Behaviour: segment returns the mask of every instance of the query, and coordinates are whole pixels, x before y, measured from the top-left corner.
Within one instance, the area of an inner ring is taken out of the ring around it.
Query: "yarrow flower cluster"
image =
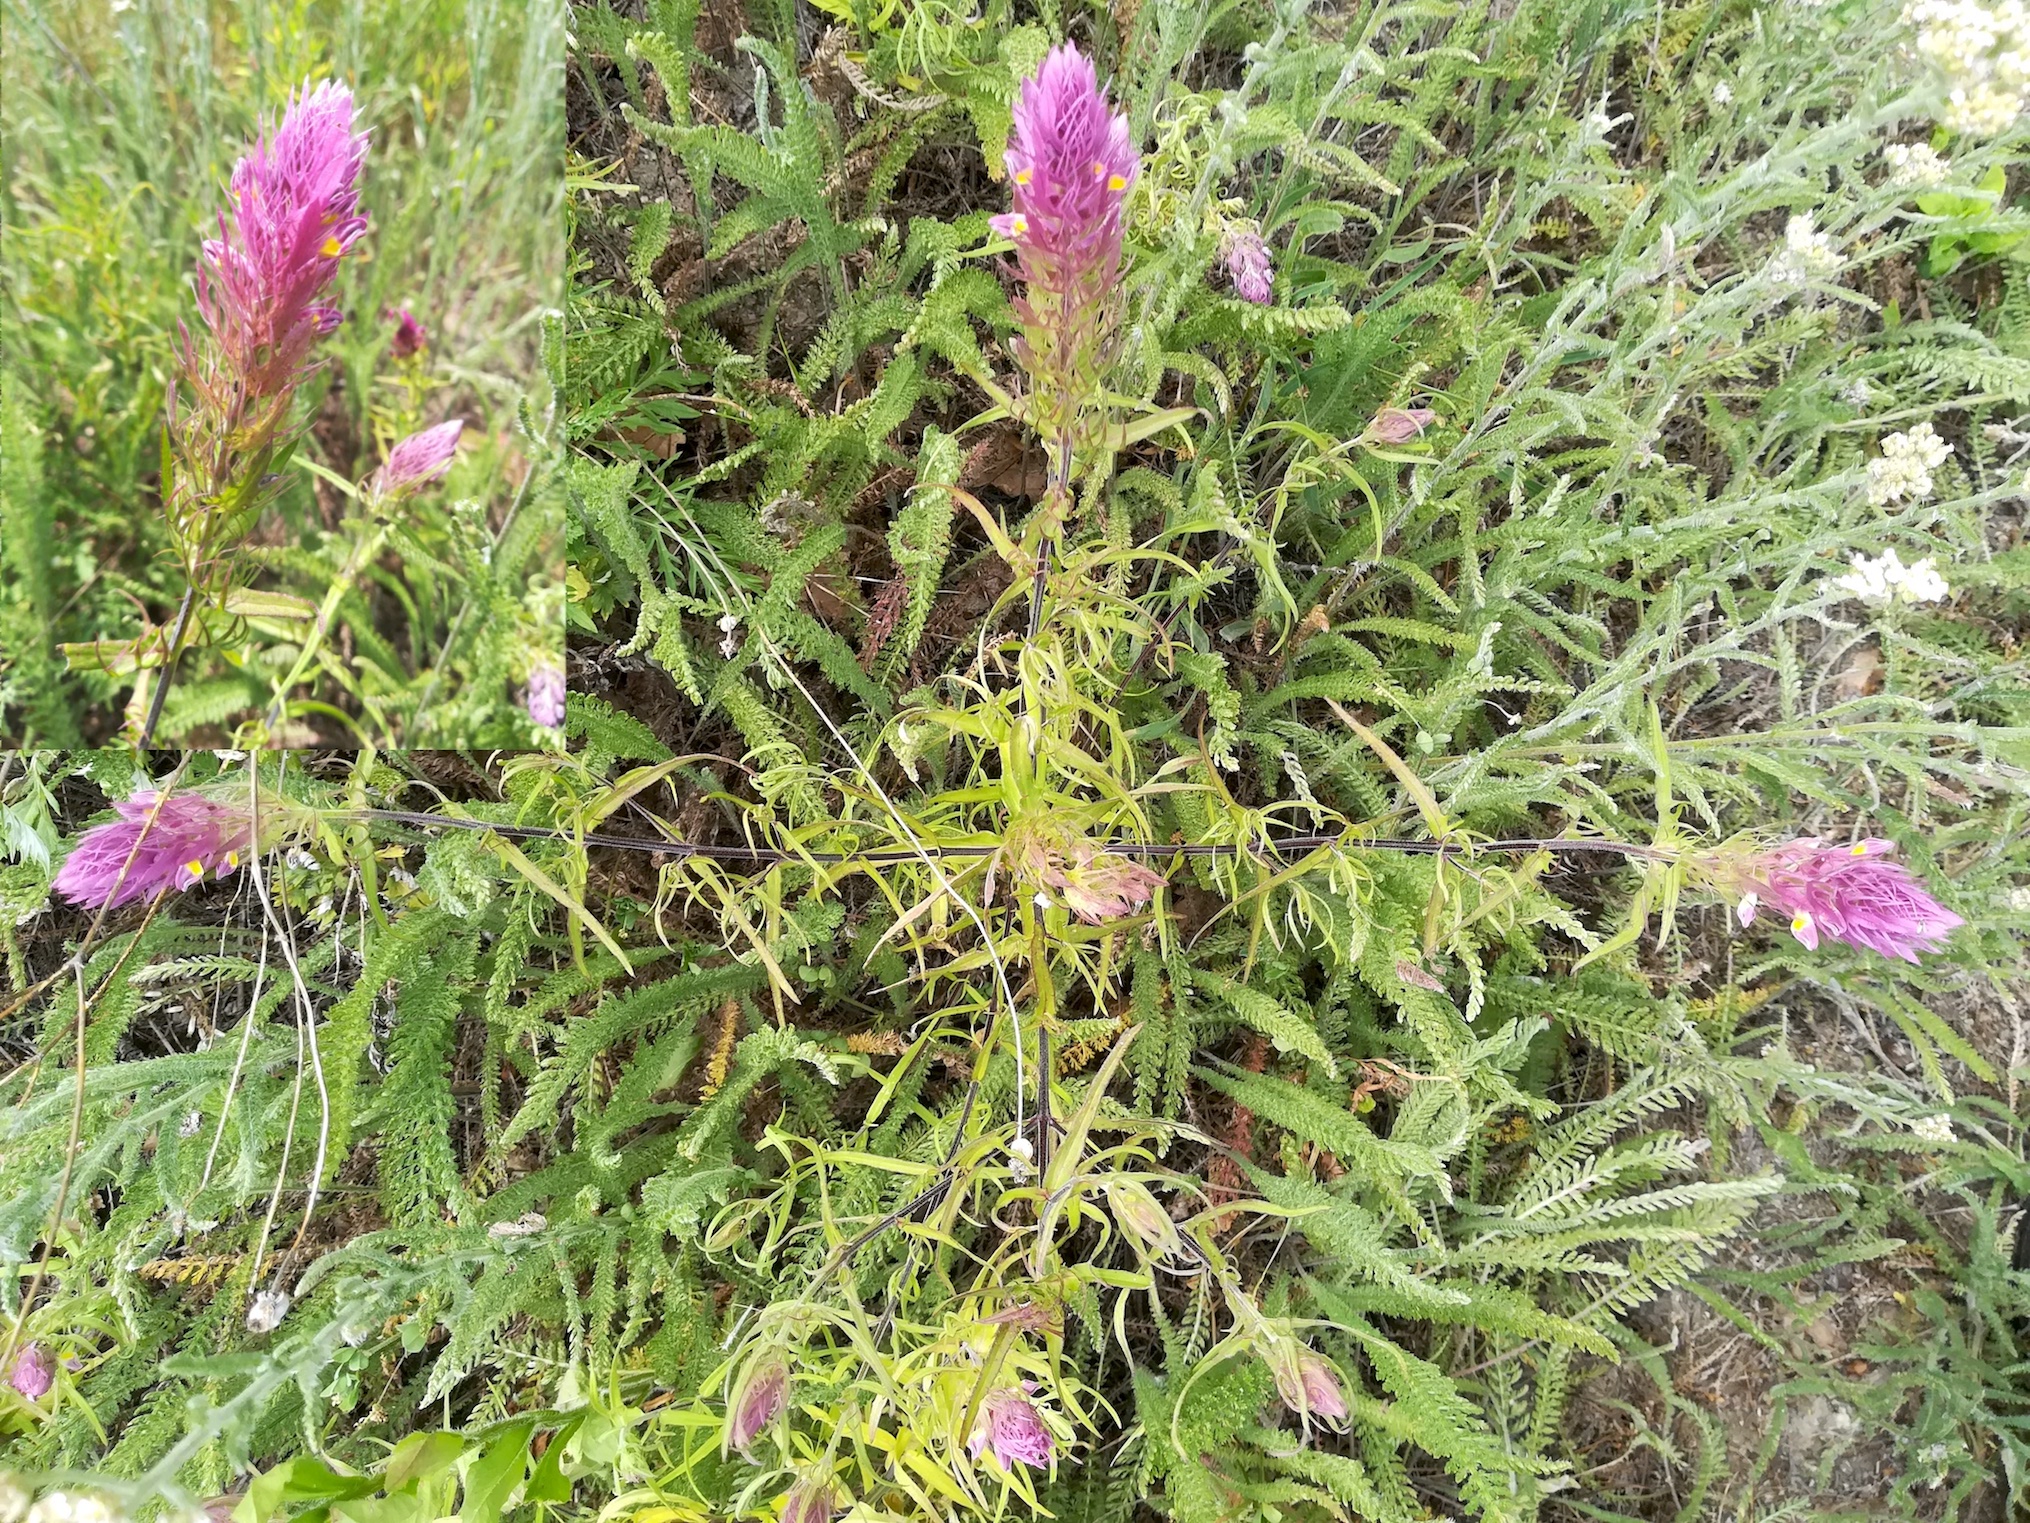
[[[230,876],[253,844],[251,819],[243,807],[189,792],[163,796],[150,789],[114,804],[120,819],[87,830],[53,881],[55,891],[84,906],[113,908],[170,889],[185,889],[209,877]]]
[[[1904,432],[1892,433],[1882,439],[1880,457],[1868,461],[1866,494],[1869,505],[1883,507],[1905,499],[1922,500],[1933,488],[1932,473],[1953,453],[1953,447],[1940,439],[1929,422],[1920,422]]]
[[[1946,183],[1951,174],[1951,163],[1925,143],[1911,144],[1892,143],[1884,147],[1882,154],[1887,173],[1886,182],[1889,186],[1913,189],[1930,189]]]
[[[2008,129],[2023,112],[2030,93],[2030,9],[2020,0],[1998,0],[1991,5],[1975,0],[1913,0],[1903,11],[1904,22],[1915,30],[1915,51],[1938,71],[1948,91],[1944,123],[1957,132],[1990,137]]]
[[[1250,227],[1236,227],[1227,232],[1222,242],[1221,256],[1236,293],[1241,299],[1259,305],[1266,305],[1272,300],[1272,269],[1269,248],[1259,232]]]
[[[1789,918],[1791,932],[1803,946],[1816,950],[1823,936],[1915,964],[1918,952],[1936,953],[1963,920],[1936,901],[1903,865],[1890,859],[1895,849],[1892,842],[1872,837],[1846,847],[1805,838],[1762,851],[1721,850],[1690,864],[1695,874],[1736,899],[1737,915],[1744,926],[1752,924],[1765,903]]]
[[[52,1490],[26,1510],[24,1523],[122,1523],[122,1515],[99,1496],[90,1493]]]
[[[1858,554],[1850,559],[1851,572],[1831,581],[1832,588],[1870,605],[1883,606],[1893,603],[1921,604],[1941,601],[1950,595],[1950,588],[1930,556],[1908,566],[1904,565],[1893,546],[1874,560]]]
[[[1813,282],[1829,279],[1840,270],[1844,262],[1834,247],[1830,235],[1816,230],[1813,213],[1793,214],[1787,221],[1783,247],[1772,259],[1768,269],[1768,278],[1780,287],[1800,289]]]
[[[1012,211],[992,218],[994,230],[1013,241],[1027,291],[1015,306],[1023,329],[1015,352],[1036,385],[1034,427],[1052,445],[1067,440],[1081,408],[1096,390],[1105,347],[1117,312],[1116,289],[1122,254],[1124,204],[1141,168],[1125,114],[1113,110],[1090,62],[1070,43],[1053,49],[1019,93],[1005,163],[1012,185]]]

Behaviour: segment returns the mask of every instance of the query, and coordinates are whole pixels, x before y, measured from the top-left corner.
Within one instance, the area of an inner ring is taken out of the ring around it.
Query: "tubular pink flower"
[[[538,726],[554,729],[561,728],[565,719],[566,678],[560,667],[548,663],[535,667],[530,673],[525,691],[525,706],[531,720]]]
[[[987,1394],[967,1447],[976,1460],[989,1447],[1002,1470],[1010,1472],[1017,1463],[1041,1469],[1049,1466],[1054,1452],[1054,1438],[1025,1393],[1029,1386],[1003,1388]]]
[[[1805,838],[1743,857],[1708,874],[1739,896],[1737,908],[1742,924],[1751,924],[1763,902],[1788,915],[1792,932],[1805,947],[1815,950],[1823,936],[1916,964],[1917,954],[1941,951],[1950,932],[1965,922],[1934,899],[1902,864],[1889,860],[1894,844],[1874,837],[1846,847],[1823,843],[1817,838]]]
[[[454,419],[404,438],[391,449],[385,462],[371,480],[371,489],[384,497],[407,494],[441,477],[448,469],[455,455],[464,421]]]
[[[198,285],[199,310],[249,397],[272,397],[290,390],[299,379],[311,344],[338,324],[341,314],[325,301],[340,259],[365,230],[367,220],[359,212],[357,181],[367,145],[366,135],[354,132],[353,97],[345,87],[328,80],[294,97],[270,136],[258,138],[231,176],[232,213],[220,218],[220,238],[204,242]]]
[[[1025,330],[1016,352],[1036,383],[1041,407],[1037,430],[1053,443],[1069,429],[1080,405],[1096,387],[1104,342],[1111,329],[1122,249],[1122,207],[1139,174],[1139,160],[1124,113],[1114,112],[1090,62],[1068,43],[1049,52],[1035,76],[1024,83],[1014,109],[1011,138],[1004,159],[1011,181],[1013,210],[992,219],[993,229],[1012,240],[1028,291],[1016,309]]]
[[[8,1381],[18,1393],[30,1401],[37,1401],[49,1391],[53,1383],[54,1365],[46,1350],[38,1342],[28,1342],[19,1349]]]
[[[189,888],[207,876],[228,877],[252,845],[251,821],[245,810],[192,793],[171,794],[156,810],[157,792],[147,790],[114,805],[121,818],[86,831],[52,884],[56,891],[85,906],[113,908],[164,890]]]
[[[1272,271],[1270,251],[1260,233],[1247,229],[1237,229],[1228,233],[1223,241],[1222,256],[1237,295],[1253,304],[1266,305],[1272,298]]]
[[[428,347],[429,340],[427,330],[407,308],[391,308],[384,311],[384,316],[396,320],[397,327],[389,348],[390,357],[399,362],[410,359]]]

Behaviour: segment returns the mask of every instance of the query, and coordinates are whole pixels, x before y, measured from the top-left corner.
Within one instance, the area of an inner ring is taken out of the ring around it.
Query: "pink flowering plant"
[[[489,416],[509,389],[471,362],[460,327],[507,321],[505,267],[533,293],[541,264],[487,249],[524,240],[529,224],[482,216],[383,216],[442,177],[443,140],[464,135],[459,106],[433,112],[428,132],[382,141],[369,124],[391,101],[388,83],[311,77],[290,90],[230,151],[222,186],[204,169],[202,232],[179,307],[155,436],[145,454],[150,521],[127,533],[127,549],[167,548],[144,578],[108,563],[107,576],[141,612],[139,633],[100,633],[120,615],[98,612],[90,638],[76,638],[76,616],[43,633],[70,673],[72,721],[99,739],[145,744],[192,737],[257,746],[426,740],[432,733],[528,743],[555,732],[530,721],[518,700],[527,669],[561,644],[559,569],[542,563],[557,550],[559,510],[533,460],[548,454],[547,422],[532,408],[512,428]],[[493,194],[490,148],[468,145],[456,181],[475,211]],[[534,346],[532,341],[488,339],[498,361]],[[66,732],[47,702],[34,734]],[[111,700],[123,697],[117,718],[77,699]],[[147,585],[173,575],[170,592]]]

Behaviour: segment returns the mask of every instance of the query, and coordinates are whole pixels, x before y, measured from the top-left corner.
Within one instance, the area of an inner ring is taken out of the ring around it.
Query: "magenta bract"
[[[464,422],[455,419],[406,437],[393,446],[385,462],[372,479],[371,488],[382,495],[400,495],[413,491],[444,475],[454,458]]]
[[[12,1386],[19,1394],[31,1401],[37,1401],[49,1391],[53,1383],[54,1365],[47,1351],[37,1342],[28,1342],[19,1349],[9,1379]]]
[[[525,706],[532,723],[550,729],[562,728],[565,718],[566,679],[562,668],[545,663],[536,667],[530,673],[525,691]]]
[[[1269,249],[1263,238],[1252,230],[1240,229],[1228,233],[1222,244],[1222,256],[1236,293],[1244,300],[1260,305],[1268,305],[1272,296],[1272,269]]]
[[[220,218],[220,238],[204,242],[197,296],[204,320],[251,396],[271,397],[294,386],[312,343],[337,325],[341,314],[325,301],[342,255],[365,231],[366,220],[359,212],[357,182],[368,139],[354,130],[353,100],[346,87],[329,80],[294,97],[270,136],[258,139],[231,174],[232,211]]]
[[[1054,1452],[1054,1438],[1021,1387],[1009,1386],[987,1394],[967,1447],[975,1460],[989,1448],[1003,1470],[1012,1470],[1017,1463],[1041,1469],[1048,1466]]]
[[[157,792],[147,790],[114,805],[121,818],[86,831],[54,880],[53,889],[75,902],[91,907],[114,907],[151,896],[164,889],[184,889],[206,878],[230,876],[252,844],[251,820],[245,810],[192,793],[171,794],[156,809]]]
[[[383,315],[396,320],[396,331],[390,343],[389,351],[391,358],[399,362],[407,360],[422,352],[428,345],[428,332],[407,308],[390,308]]]
[[[723,1438],[723,1449],[733,1449],[745,1454],[782,1409],[787,1395],[789,1369],[779,1358],[771,1358],[751,1368],[729,1399],[729,1415]]]
[[[1902,864],[1889,859],[1894,843],[1874,837],[1844,847],[1806,838],[1745,857],[1727,874],[1740,897],[1738,907],[1742,924],[1750,924],[1764,901],[1789,917],[1791,931],[1802,944],[1814,950],[1823,936],[1916,964],[1917,954],[1941,951],[1950,932],[1965,922],[1934,899]]]

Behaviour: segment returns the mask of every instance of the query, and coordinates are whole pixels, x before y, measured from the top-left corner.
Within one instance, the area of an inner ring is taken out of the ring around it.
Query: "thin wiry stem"
[[[309,1182],[302,1222],[295,1241],[299,1244],[314,1212],[326,1163],[330,1128],[330,1100],[314,1026],[315,1017],[310,995],[295,954],[292,930],[278,915],[270,899],[260,864],[260,851],[251,853],[250,872],[268,925],[278,937],[299,1006],[299,1095],[301,1082],[301,1045],[307,1041],[319,1099],[319,1123],[317,1149]],[[257,758],[250,753],[248,760],[253,840],[259,842],[259,793]],[[280,765],[286,768],[286,755]]]

